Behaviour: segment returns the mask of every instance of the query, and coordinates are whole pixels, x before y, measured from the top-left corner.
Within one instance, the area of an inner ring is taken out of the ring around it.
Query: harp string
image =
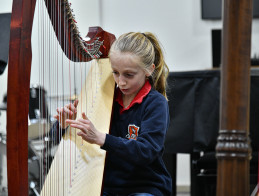
[[[69,100],[73,99],[72,98],[72,84],[71,63],[68,59],[68,65],[69,69],[68,76],[66,75],[64,70],[66,65],[65,61],[66,59],[64,53],[61,54],[61,61],[58,57],[61,53],[57,51],[56,64],[56,68],[50,64],[55,65],[55,58],[51,54],[52,43],[50,37],[50,30],[51,24],[47,23],[48,17],[47,13],[43,10],[45,2],[41,1],[41,5],[40,14],[38,14],[42,16],[41,22],[40,41],[41,39],[40,55],[40,66],[41,74],[39,80],[40,85],[44,90],[47,84],[46,79],[47,75],[45,75],[48,71],[48,89],[51,97],[52,91],[50,80],[50,74],[56,70],[57,77],[51,79],[56,81],[57,101],[56,106],[53,106],[52,101],[49,102],[50,108],[64,107],[66,98],[65,99],[66,84],[65,80],[69,80]],[[51,136],[47,133],[49,126],[44,128],[44,124],[40,129],[44,133],[41,133],[43,142],[43,147],[42,152],[43,158],[41,162],[41,170],[42,168],[41,177],[41,185],[45,182],[47,174],[48,169],[50,164],[49,156],[50,144],[46,138],[46,132],[47,134],[47,138]],[[59,164],[63,165],[63,174],[66,170],[70,170],[69,174],[70,186],[72,179],[72,170],[71,166],[72,162],[71,155],[71,131],[70,133],[70,148],[66,148],[63,143],[63,147],[61,153],[63,158]],[[72,51],[68,46],[67,42],[63,36],[63,47],[65,51],[72,56]],[[64,12],[60,1],[58,1],[58,12]],[[62,32],[60,20],[58,23],[58,31]],[[65,32],[68,33],[68,25],[69,24],[65,23]],[[45,193],[52,192],[51,187],[48,187]],[[66,188],[63,183],[62,192],[67,192]],[[61,141],[61,135],[62,130],[59,128],[59,138]],[[62,95],[58,92],[61,84]],[[56,170],[55,175],[59,175],[60,170]],[[58,39],[62,39],[60,32],[58,38]],[[58,187],[58,191],[60,186],[55,185],[55,181],[53,185]],[[60,77],[59,71],[62,71],[61,78]],[[81,79],[81,89],[82,87],[82,83],[83,79]],[[57,43],[55,48],[58,48],[58,43]],[[59,62],[61,62],[61,66],[58,66]],[[47,61],[47,55],[50,58]],[[53,39],[56,35],[52,35]],[[41,103],[39,107],[43,107]],[[64,177],[63,176],[63,182],[65,181]],[[77,157],[75,150],[75,157]],[[64,20],[66,21],[65,15]],[[92,80],[91,84],[94,82]],[[92,76],[89,78],[93,78]],[[45,41],[50,40],[47,42]]]
[[[84,189],[80,188],[85,186],[85,180],[82,183],[83,175],[87,175],[89,170],[87,164],[92,164],[90,160],[96,158],[92,156],[90,149],[97,153],[97,156],[103,157],[103,152],[100,153],[95,146],[90,146],[81,138],[76,135],[79,130],[68,128],[63,138],[60,126],[57,132],[49,132],[54,122],[53,117],[56,113],[56,108],[64,107],[66,104],[71,103],[76,99],[80,100],[78,107],[77,118],[81,118],[81,113],[85,112],[89,119],[96,120],[95,107],[100,107],[98,102],[99,99],[97,95],[100,91],[100,81],[103,76],[103,68],[99,64],[100,60],[95,60],[90,63],[86,62],[71,62],[71,59],[79,59],[79,48],[71,48],[74,41],[71,32],[71,26],[67,21],[62,28],[61,21],[53,22],[49,19],[49,14],[45,6],[50,7],[49,11],[54,17],[53,21],[56,21],[58,16],[66,9],[63,5],[64,0],[51,1],[43,0],[37,0],[37,19],[34,25],[38,28],[36,49],[32,50],[38,54],[37,63],[33,60],[32,67],[38,66],[38,80],[37,85],[39,88],[39,110],[51,117],[46,117],[46,123],[39,123],[38,130],[37,129],[40,142],[39,176],[38,190],[41,195],[80,195]],[[95,179],[90,180],[88,184],[96,184],[96,179],[93,174],[89,174],[89,179]],[[44,89],[47,93],[47,108],[43,102],[45,98]],[[61,20],[68,21],[67,15],[63,15]],[[100,170],[100,160],[96,166]],[[35,68],[32,68],[32,73],[35,73]],[[100,106],[105,109],[106,104]],[[58,33],[53,32],[53,27]],[[109,85],[108,79],[104,79]],[[68,58],[63,54],[68,54]],[[86,75],[88,79],[86,83]],[[40,117],[43,117],[41,113]]]
[[[51,65],[53,64],[53,59],[52,45],[51,35],[50,33],[51,27],[49,23],[47,24],[48,34],[48,39],[47,39],[49,43],[47,44],[49,45],[48,52],[49,59],[48,66],[49,67],[48,74],[48,81],[52,81],[51,80],[51,77],[53,70]],[[48,140],[47,147],[47,154],[50,154],[51,152],[51,140]],[[51,167],[50,166],[50,156],[47,156],[47,168]],[[48,88],[51,95],[52,92],[52,86],[50,82],[49,82],[49,86]],[[47,130],[50,130],[50,122],[48,122],[47,125]],[[51,138],[49,132],[47,132],[47,138]],[[50,101],[50,103],[50,111],[52,105]],[[53,183],[52,179],[51,178],[51,183]],[[50,193],[51,191],[52,190],[50,186]],[[49,6],[48,3],[47,1],[47,6]],[[48,120],[49,121],[50,121],[49,117]],[[46,111],[47,113],[47,108]]]

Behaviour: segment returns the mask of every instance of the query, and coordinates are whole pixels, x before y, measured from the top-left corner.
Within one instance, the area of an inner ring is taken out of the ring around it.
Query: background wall
[[[77,22],[82,35],[86,35],[88,31],[88,26],[100,26],[105,30],[112,33],[117,37],[123,33],[131,31],[138,31],[142,32],[149,31],[155,33],[158,37],[164,48],[166,61],[171,71],[182,71],[189,70],[208,69],[212,68],[211,29],[217,29],[222,27],[222,21],[206,21],[201,19],[201,0],[164,0],[160,1],[156,0],[97,0],[93,1],[87,0],[71,0]],[[189,166],[189,155],[178,155],[177,185],[190,185]],[[259,53],[259,21],[254,19],[252,33],[252,56]],[[7,90],[7,68],[5,73],[0,76],[0,100],[2,100],[3,95]],[[1,0],[0,13],[11,12],[12,0]],[[0,120],[0,132],[5,131],[6,119],[3,111]],[[31,81],[38,81],[37,69],[32,72]],[[37,64],[38,55],[34,53],[33,58],[33,64]],[[38,33],[34,27],[33,34],[33,43],[36,39],[34,36]],[[36,48],[37,44],[31,47]]]
[[[3,74],[1,75],[0,76],[0,103],[2,103],[4,94],[6,93],[7,89],[7,68],[8,70],[7,66]],[[1,0],[0,13],[9,13],[11,12],[12,4],[12,0]],[[0,111],[0,131],[1,133],[5,133],[6,129],[6,112],[4,111]]]

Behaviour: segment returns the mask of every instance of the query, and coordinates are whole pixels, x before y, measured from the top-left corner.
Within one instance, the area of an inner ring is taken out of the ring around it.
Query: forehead
[[[125,70],[139,70],[141,68],[138,63],[138,57],[130,53],[126,53],[116,52],[110,56],[111,65],[112,69]]]

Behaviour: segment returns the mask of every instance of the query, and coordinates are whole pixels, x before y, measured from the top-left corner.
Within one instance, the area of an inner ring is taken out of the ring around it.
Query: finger
[[[73,112],[76,113],[77,111],[76,106],[75,108],[74,104],[70,103],[67,107],[69,109]]]
[[[90,129],[90,125],[82,119],[74,120],[67,119],[66,122],[67,123],[71,125],[73,125],[71,124],[77,125],[81,127],[79,128],[80,130],[82,126],[84,130],[85,129]],[[82,121],[79,121],[80,120]]]
[[[84,129],[86,128],[82,125],[78,124],[70,124],[70,126],[74,128],[79,129],[86,134],[87,134],[87,129]]]
[[[64,114],[64,108],[62,106],[61,108],[57,108],[56,110],[57,112],[60,116]]]
[[[65,114],[69,116],[70,117],[72,117],[74,113],[69,109],[70,108],[65,107],[63,109],[63,114]]]
[[[81,132],[77,132],[77,135],[83,137],[84,134],[85,136],[85,133]]]
[[[86,120],[89,120],[84,111],[82,114],[82,118]]]
[[[64,119],[64,113],[63,108],[57,108],[56,110],[58,114],[54,116],[58,117],[55,119],[60,120],[63,116]],[[57,119],[57,118],[58,118],[59,119]]]
[[[78,119],[78,123],[79,122],[86,125],[90,125],[91,121],[90,121],[86,119]]]
[[[76,99],[73,104],[75,108],[78,106],[79,101],[80,100]]]
[[[56,109],[56,110],[59,115],[61,113],[61,109],[59,108]]]
[[[75,124],[77,123],[80,124],[75,120],[66,119],[66,123],[71,124]]]
[[[54,115],[53,117],[58,120],[60,119],[59,115]]]

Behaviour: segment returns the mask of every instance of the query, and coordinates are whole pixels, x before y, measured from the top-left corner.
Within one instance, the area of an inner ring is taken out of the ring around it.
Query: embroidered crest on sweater
[[[133,139],[136,140],[138,136],[139,127],[133,124],[129,124],[128,127],[128,134],[125,136],[129,139]]]

